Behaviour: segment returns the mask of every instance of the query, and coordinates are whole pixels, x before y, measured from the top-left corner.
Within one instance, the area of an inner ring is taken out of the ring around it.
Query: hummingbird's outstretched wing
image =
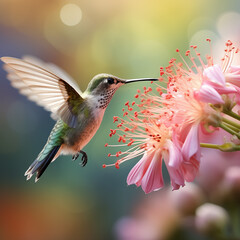
[[[48,70],[56,75],[65,81],[71,86],[72,86],[81,96],[82,92],[79,87],[79,86],[75,80],[66,72],[62,69],[56,65],[52,63],[47,62],[47,63],[38,58],[28,55],[26,55],[22,57],[22,61],[23,60],[27,62],[31,63],[44,69]]]
[[[83,102],[83,98],[81,96],[81,92],[75,81],[74,81],[62,70],[56,66],[52,64],[46,64],[39,60],[35,58],[26,57],[25,60],[9,57],[2,57],[1,60],[5,63],[4,68],[8,73],[8,77],[13,87],[18,88],[21,93],[26,96],[31,100],[42,106],[47,110],[51,111],[53,116],[60,118],[71,127],[76,127],[77,121],[77,106]]]

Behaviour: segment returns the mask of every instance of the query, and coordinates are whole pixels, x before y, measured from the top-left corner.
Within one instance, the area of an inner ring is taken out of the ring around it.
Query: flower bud
[[[156,227],[150,224],[150,222],[146,220],[143,220],[129,217],[125,217],[117,221],[115,228],[115,232],[117,236],[117,239],[122,240],[151,240],[158,239],[158,232]]]
[[[226,170],[223,182],[222,184],[224,189],[227,189],[227,191],[230,195],[230,193],[236,194],[240,194],[240,166],[233,166],[231,167],[230,167]]]
[[[197,207],[201,205],[203,203],[204,199],[204,195],[202,191],[199,187],[199,186],[193,183],[187,183],[185,187],[177,191],[171,192],[171,199],[173,204],[179,212],[183,215],[193,215]]]
[[[217,205],[209,203],[206,203],[197,208],[196,212],[195,223],[196,228],[198,231],[208,235],[213,235],[215,236],[221,234],[225,229],[229,221],[229,216],[226,210],[223,208]]]

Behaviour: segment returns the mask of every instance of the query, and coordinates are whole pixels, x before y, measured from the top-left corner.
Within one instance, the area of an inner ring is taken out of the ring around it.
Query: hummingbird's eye
[[[114,82],[114,78],[109,77],[108,79],[107,77],[107,80],[108,84],[113,84]]]

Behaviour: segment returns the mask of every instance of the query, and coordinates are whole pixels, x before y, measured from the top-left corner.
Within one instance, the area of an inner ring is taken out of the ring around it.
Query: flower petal
[[[157,150],[141,182],[142,189],[143,189],[145,193],[149,193],[153,191],[155,191],[159,189],[164,185],[162,173],[162,160],[161,149]]]
[[[182,152],[183,156],[186,161],[189,161],[191,157],[195,155],[200,149],[199,136],[199,124],[196,124],[192,126],[186,138],[182,147]]]
[[[192,157],[187,161],[183,161],[182,166],[181,164],[181,169],[183,173],[184,177],[185,180],[189,182],[195,181],[194,180],[198,172],[200,164],[199,161],[199,159],[194,157]]]
[[[217,104],[223,104],[224,102],[221,96],[212,86],[205,84],[203,84],[200,89],[200,90],[194,92],[194,96],[196,100],[208,103]]]
[[[176,146],[175,145],[172,141],[168,140],[167,145],[169,153],[169,160],[168,165],[172,167],[177,168],[180,166],[182,159],[182,154],[180,149]]]
[[[173,188],[173,190],[175,190],[179,189],[180,186],[184,186],[185,185],[185,181],[179,165],[176,167],[174,167],[169,164],[170,162],[170,152],[165,152],[167,151],[163,152],[163,158],[169,174],[171,182],[171,184]],[[180,157],[181,160],[180,165],[182,162],[182,157]],[[181,153],[178,154],[181,156]]]
[[[230,66],[228,70],[229,71],[225,73],[226,82],[232,83],[232,84],[237,86],[240,87],[240,66]]]
[[[217,83],[217,84],[225,86],[225,80],[224,75],[220,66],[216,64],[216,65],[205,68],[203,72],[203,76],[205,77],[212,82]]]
[[[170,177],[172,188],[173,186],[173,190],[175,190],[179,189],[180,186],[184,186],[185,184],[184,176],[183,175],[180,169],[176,169],[170,166],[167,166],[168,172]]]
[[[145,153],[141,159],[138,162],[131,170],[128,175],[127,179],[127,183],[128,185],[135,184],[138,186],[140,185],[139,182],[143,177],[146,171],[149,166],[150,162],[151,162],[154,155],[154,152],[148,153],[149,152],[145,152]]]
[[[234,87],[228,84],[226,84],[225,76],[220,66],[219,65],[215,65],[205,69],[203,72],[204,80],[204,84],[202,85],[206,85],[210,86],[216,90],[219,94],[223,94],[236,93],[236,91]]]

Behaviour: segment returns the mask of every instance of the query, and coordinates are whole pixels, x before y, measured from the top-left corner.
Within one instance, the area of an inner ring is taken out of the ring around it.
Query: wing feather
[[[56,65],[52,63],[46,63],[39,59],[35,57],[31,56],[24,56],[23,59],[24,60],[38,66],[42,67],[43,69],[47,69],[51,72],[58,76],[62,79],[63,79],[71,86],[81,95],[82,93],[79,87],[79,86],[73,78],[66,72],[62,69]]]
[[[56,116],[61,119],[65,122],[71,127],[76,127],[77,119],[77,115],[76,108],[74,108],[74,103],[78,104],[84,101],[83,100],[79,87],[75,87],[77,84],[62,70],[56,66],[52,64],[45,64],[41,61],[34,58],[29,57],[24,60],[19,59],[10,57],[4,57],[0,59],[5,63],[4,68],[8,73],[7,77],[11,83],[12,86],[19,89],[20,93],[27,96],[31,100],[42,106],[47,110],[52,111],[52,116]],[[58,74],[67,78],[66,80],[59,76],[54,73],[54,71],[60,73]],[[50,68],[55,69],[51,72]],[[38,63],[39,66],[35,65]]]

